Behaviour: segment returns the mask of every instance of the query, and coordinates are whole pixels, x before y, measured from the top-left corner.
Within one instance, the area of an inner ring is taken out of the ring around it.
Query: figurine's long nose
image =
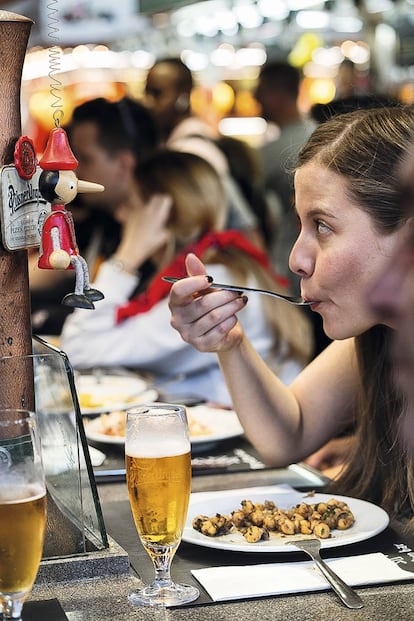
[[[105,189],[103,185],[96,183],[87,181],[79,180],[78,179],[77,186],[77,192],[80,193],[97,192],[101,192]]]

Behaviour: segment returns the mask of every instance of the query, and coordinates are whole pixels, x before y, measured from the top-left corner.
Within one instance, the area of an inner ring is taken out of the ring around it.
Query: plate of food
[[[389,523],[389,516],[383,509],[367,501],[338,495],[300,492],[291,488],[264,487],[260,488],[208,492],[191,494],[187,520],[183,535],[183,541],[197,545],[226,551],[275,553],[298,552],[294,545],[295,539],[319,537],[322,549],[352,544],[368,539],[383,531]]]
[[[235,411],[211,406],[206,404],[186,408],[191,443],[193,448],[210,448],[215,444],[222,441],[241,436],[244,432]],[[125,441],[125,435],[126,417],[125,410],[117,410],[85,421],[85,432],[88,439],[97,442],[123,445]]]
[[[114,411],[128,408],[141,403],[156,401],[158,395],[157,391],[149,386],[149,382],[141,377],[133,375],[80,374],[75,380],[78,397],[81,411],[83,415],[91,415]]]

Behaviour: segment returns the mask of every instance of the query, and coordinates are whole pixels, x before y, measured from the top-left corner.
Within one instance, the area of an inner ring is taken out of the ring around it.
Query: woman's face
[[[378,233],[370,216],[346,196],[347,182],[343,177],[315,163],[307,163],[295,173],[295,199],[301,230],[290,256],[290,268],[301,277],[301,289],[303,297],[312,302],[311,308],[322,316],[325,333],[332,339],[342,339],[359,335],[376,324],[384,322],[383,317],[368,303],[368,293],[373,285],[384,271],[405,233],[404,227],[388,235]]]

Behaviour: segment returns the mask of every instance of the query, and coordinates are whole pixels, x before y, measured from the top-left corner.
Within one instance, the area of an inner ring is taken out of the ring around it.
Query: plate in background
[[[86,375],[77,375],[75,381],[81,412],[85,415],[99,414],[104,412],[108,412],[125,409],[142,403],[155,401],[159,395],[155,389],[150,389],[148,381],[139,376],[94,374]]]
[[[214,407],[203,404],[186,408],[189,421],[190,438],[193,449],[198,451],[211,448],[218,443],[243,435],[243,429],[235,412],[231,410]],[[115,429],[119,427],[119,412],[115,411],[113,413],[101,415],[85,422],[85,432],[88,439],[97,442],[122,445],[125,443],[125,430],[120,434],[114,434],[111,430],[112,422]],[[111,431],[105,433],[106,428]]]

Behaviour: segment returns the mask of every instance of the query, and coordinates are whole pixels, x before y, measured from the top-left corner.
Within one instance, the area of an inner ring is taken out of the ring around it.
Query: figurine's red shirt
[[[58,248],[66,251],[71,255],[78,255],[79,251],[76,240],[73,218],[72,214],[61,204],[52,205],[52,211],[46,218],[43,225],[39,258],[38,263],[39,268],[46,269],[54,269],[50,264],[49,259],[52,252]],[[55,228],[58,228],[59,248],[53,246],[51,231]],[[74,269],[74,265],[70,264],[67,269]]]

